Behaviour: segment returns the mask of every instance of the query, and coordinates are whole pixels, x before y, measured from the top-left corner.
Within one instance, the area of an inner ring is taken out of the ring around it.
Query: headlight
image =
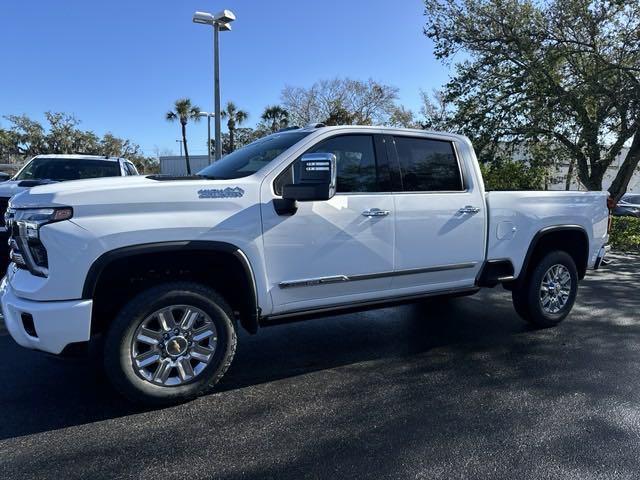
[[[69,207],[58,207],[54,208],[43,208],[33,209],[15,210],[13,221],[19,232],[19,236],[25,236],[28,238],[39,238],[39,229],[46,224],[70,219],[73,215],[73,210]]]
[[[47,252],[40,239],[40,229],[45,225],[56,222],[70,219],[73,215],[72,207],[59,207],[24,209],[15,209],[10,206],[5,217],[8,230],[12,233],[9,241],[10,249],[10,258],[20,268],[27,268],[33,275],[48,276],[48,261]]]

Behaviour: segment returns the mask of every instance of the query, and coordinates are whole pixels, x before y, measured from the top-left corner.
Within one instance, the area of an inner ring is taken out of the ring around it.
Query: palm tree
[[[199,121],[200,108],[198,106],[192,105],[191,100],[187,98],[175,100],[174,109],[166,113],[166,119],[169,121],[179,120],[181,125],[182,139],[184,148],[187,171],[187,175],[191,175],[191,172],[187,145],[186,132],[186,126],[190,118],[195,121]]]
[[[262,114],[261,119],[267,123],[270,123],[270,129],[272,133],[273,133],[280,129],[285,128],[288,124],[289,119],[289,115],[288,111],[278,105],[271,106],[267,106]]]
[[[248,117],[248,113],[242,110],[238,110],[236,106],[233,102],[228,102],[225,109],[221,111],[222,118],[227,118],[227,126],[229,134],[229,150],[230,152],[234,151],[235,147],[234,143],[235,137],[236,126],[240,125],[246,121]]]

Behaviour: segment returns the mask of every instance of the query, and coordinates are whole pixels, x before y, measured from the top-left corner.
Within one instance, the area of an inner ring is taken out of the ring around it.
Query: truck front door
[[[321,140],[304,153],[334,153],[337,159],[337,194],[329,201],[297,202],[297,211],[290,215],[278,215],[272,200],[280,198],[280,186],[290,182],[290,166],[273,178],[268,178],[263,182],[261,209],[263,224],[264,255],[267,266],[268,283],[274,307],[274,313],[295,311],[371,299],[389,289],[393,270],[394,226],[394,199],[389,190],[390,183],[386,152],[379,135],[355,133],[335,135]]]

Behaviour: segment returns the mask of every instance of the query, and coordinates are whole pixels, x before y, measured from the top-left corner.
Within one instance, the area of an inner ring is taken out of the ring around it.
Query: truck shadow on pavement
[[[243,414],[252,419],[284,407],[287,393],[300,386],[278,385],[279,381],[300,377],[306,389],[318,390],[317,402],[338,402],[343,407],[330,422],[344,421],[352,431],[371,436],[371,422],[379,426],[376,435],[419,437],[427,429],[432,436],[430,442],[457,450],[454,440],[460,441],[477,427],[478,401],[484,401],[482,428],[511,430],[521,428],[523,420],[511,414],[512,404],[500,402],[500,394],[523,402],[544,400],[553,403],[572,399],[592,410],[640,400],[636,377],[640,366],[640,329],[638,285],[639,259],[633,258],[593,274],[580,286],[579,301],[569,320],[556,329],[534,331],[514,314],[508,293],[499,287],[468,298],[441,300],[266,328],[254,336],[241,334],[236,360],[214,394],[194,402],[193,408],[216,408],[216,403],[229,401],[246,390],[258,389],[260,397],[234,408],[247,408]],[[0,364],[1,440],[138,414],[143,418],[151,413],[133,406],[116,394],[96,368],[86,361],[63,361],[19,348],[8,336],[1,336],[0,345],[5,359]],[[342,439],[328,438],[308,447],[302,442],[296,447],[301,464],[289,465],[295,472],[314,466]],[[387,406],[388,418],[371,419],[362,403],[372,407],[376,397]],[[263,477],[278,476],[279,470],[256,468],[243,473]],[[290,429],[306,430],[305,415],[288,419]],[[342,454],[365,460],[368,454],[357,447]],[[448,428],[458,425],[472,430],[456,435]],[[181,416],[191,406],[174,407]],[[389,391],[394,404],[387,404]],[[622,435],[614,424],[608,427]],[[377,471],[384,474],[385,464]],[[282,387],[282,394],[272,394]]]
[[[467,300],[432,300],[424,303],[263,328],[255,337],[241,331],[236,358],[216,391],[223,392],[356,363],[415,354],[440,346],[483,339],[484,348],[493,343],[509,343],[510,334],[525,332],[530,329],[505,308],[500,308],[501,314],[486,322],[468,309]],[[6,360],[0,364],[0,376],[4,385],[0,393],[0,405],[5,417],[0,424],[0,439],[8,438],[144,412],[143,408],[132,405],[114,392],[103,373],[89,359],[62,359],[21,348],[7,335],[0,338],[0,348]]]

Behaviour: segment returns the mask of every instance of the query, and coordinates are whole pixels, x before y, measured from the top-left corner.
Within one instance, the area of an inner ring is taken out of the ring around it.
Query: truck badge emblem
[[[224,189],[202,189],[198,191],[198,195],[200,199],[223,198],[241,198],[244,194],[244,190],[239,187],[228,187]]]

